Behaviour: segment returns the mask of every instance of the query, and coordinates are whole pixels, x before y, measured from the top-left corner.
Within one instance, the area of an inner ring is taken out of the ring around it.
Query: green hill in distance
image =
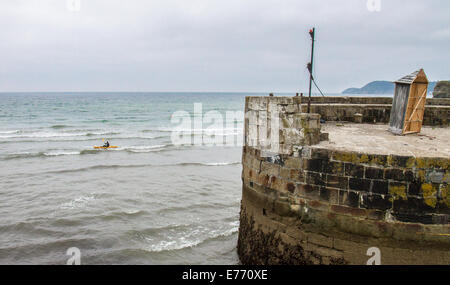
[[[361,88],[349,88],[343,91],[342,94],[394,94],[394,89],[395,85],[393,82],[387,81],[373,81]],[[433,92],[434,89],[437,82],[430,82],[428,88],[428,92]]]

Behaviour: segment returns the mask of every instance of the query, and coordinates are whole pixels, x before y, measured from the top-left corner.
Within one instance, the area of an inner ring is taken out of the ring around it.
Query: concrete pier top
[[[422,157],[435,157],[450,158],[450,128],[430,127],[423,127],[421,133],[404,136],[398,136],[393,134],[388,131],[388,126],[384,124],[356,124],[352,123],[340,124],[330,122],[322,125],[322,132],[329,133],[329,141],[324,141],[314,147],[343,151],[353,151],[370,154],[391,155]]]

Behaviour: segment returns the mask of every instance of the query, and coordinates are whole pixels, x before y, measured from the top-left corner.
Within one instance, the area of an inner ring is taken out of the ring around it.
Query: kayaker
[[[107,142],[102,146],[108,148],[110,146],[109,141],[105,141]]]

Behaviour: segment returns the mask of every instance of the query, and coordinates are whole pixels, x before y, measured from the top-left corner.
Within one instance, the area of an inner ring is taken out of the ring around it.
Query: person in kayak
[[[106,143],[104,143],[103,147],[104,147],[108,148],[110,146],[109,141],[106,141]]]

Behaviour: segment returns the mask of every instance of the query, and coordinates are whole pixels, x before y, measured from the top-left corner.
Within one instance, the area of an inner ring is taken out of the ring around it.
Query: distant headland
[[[343,91],[342,94],[394,94],[394,83],[389,81],[373,81],[361,88],[349,88]],[[428,88],[428,92],[433,92],[437,82],[430,82]]]

